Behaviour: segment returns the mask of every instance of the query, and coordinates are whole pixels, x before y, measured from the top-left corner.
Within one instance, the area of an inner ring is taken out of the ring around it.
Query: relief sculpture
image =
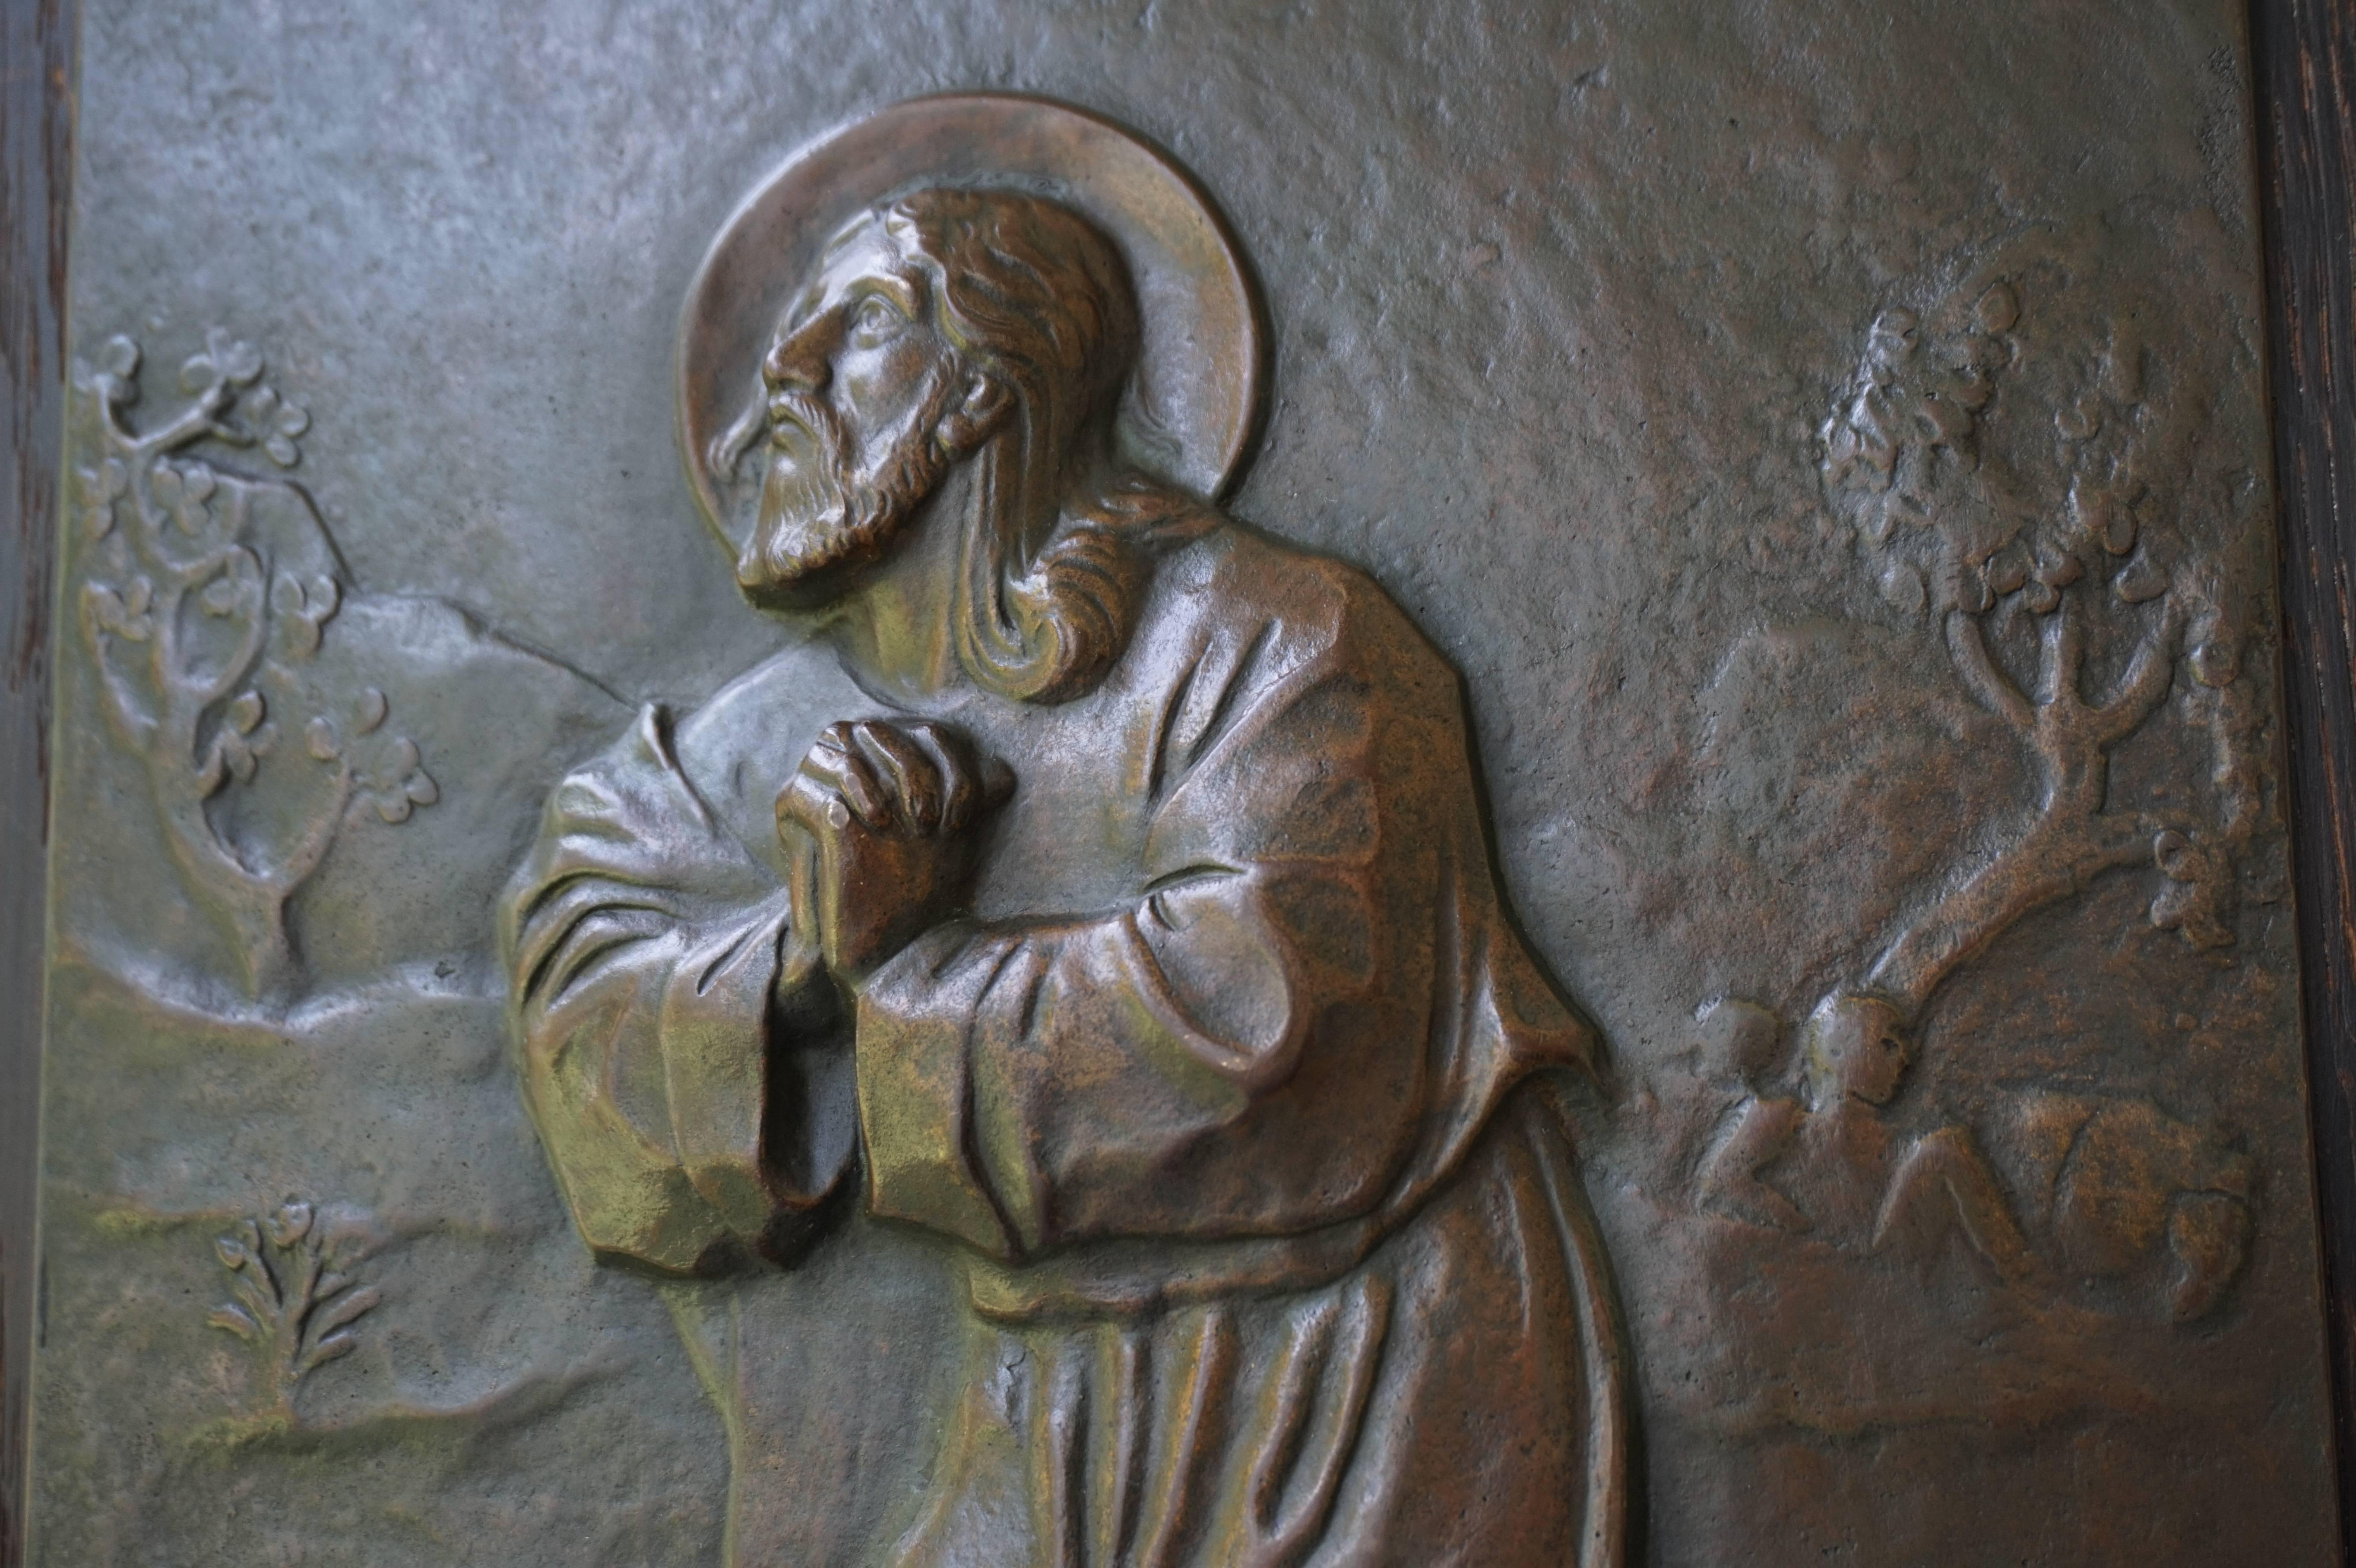
[[[2239,900],[2234,850],[2250,837],[2261,810],[2254,730],[2261,719],[2241,675],[2249,591],[2226,558],[2185,549],[2185,517],[2244,508],[2254,481],[2246,473],[2196,490],[2184,472],[2204,389],[2171,387],[2155,401],[2146,397],[2155,349],[2139,340],[2123,301],[2104,302],[2124,320],[2035,322],[2037,284],[2069,303],[2067,249],[2017,244],[1956,289],[1929,322],[1899,306],[1874,320],[1861,362],[1823,432],[1823,475],[1833,507],[1857,527],[1886,594],[1934,624],[1967,690],[2010,731],[2033,762],[2039,799],[2027,827],[1909,924],[1873,962],[1859,988],[1912,1018],[1947,976],[2030,911],[2071,895],[2108,869],[2155,864],[2166,880],[2148,917],[2203,950],[2233,944],[2228,921]],[[2214,753],[2210,812],[2122,807],[2110,787],[2113,752],[2158,714],[2175,685],[2180,652],[2190,690],[2182,720],[2209,731]]]
[[[2144,1101],[2024,1087],[1977,1128],[1956,1122],[1902,1136],[1886,1123],[1916,1051],[1916,1025],[1939,987],[2030,912],[2083,893],[2097,877],[2140,867],[2159,873],[2146,918],[2202,953],[2232,947],[2244,877],[2238,854],[2262,823],[2257,699],[2242,677],[2249,590],[2233,555],[2187,547],[2201,532],[2246,532],[2246,475],[2197,488],[2189,474],[2204,389],[2173,385],[2158,350],[2139,337],[2115,284],[2088,306],[2090,261],[2062,237],[2031,231],[1947,280],[1926,311],[1901,304],[1879,313],[1819,435],[1819,469],[1831,512],[1848,526],[1884,599],[1938,639],[1961,685],[2024,752],[2034,796],[2023,826],[1925,889],[1859,980],[1822,998],[1782,1061],[1779,1019],[1739,998],[1710,1003],[1697,1019],[1719,1081],[1739,1086],[1740,1103],[1695,1168],[1698,1200],[1710,1212],[1866,1251],[1930,1255],[1957,1244],[2003,1284],[2054,1295],[2076,1281],[2141,1278],[2164,1316],[2189,1322],[2216,1307],[2243,1265],[2253,1222],[2254,1164],[2223,1129],[2191,1125]],[[2211,752],[2207,788],[2180,805],[2164,786],[2113,784],[2113,754],[2148,725],[2183,726]]]
[[[2012,0],[1856,15],[1833,0],[1388,0],[1378,5],[702,4],[82,0],[54,667],[32,1553],[38,1567],[316,1560],[391,1568],[1266,1568],[2332,1562],[2338,1541],[2284,771],[2259,248],[2234,0]]]
[[[1612,1285],[1586,1204],[1565,1104],[1598,1045],[1517,934],[1494,878],[1454,675],[1381,591],[1355,569],[1278,544],[1148,465],[1121,411],[1133,380],[1162,393],[1161,446],[1214,464],[1246,399],[1210,395],[1256,374],[1236,317],[1173,364],[1140,297],[1183,309],[1183,254],[1153,246],[1154,226],[1215,234],[1194,193],[1110,126],[1035,101],[918,100],[781,173],[723,237],[689,308],[684,429],[743,593],[836,655],[867,699],[787,757],[763,716],[799,677],[766,665],[692,715],[649,708],[607,753],[562,784],[501,915],[528,1102],[583,1236],[602,1255],[682,1274],[797,1267],[845,1202],[953,1246],[967,1300],[963,1386],[940,1414],[930,1482],[876,1562],[1617,1563],[1625,1541],[1627,1410]],[[702,401],[738,392],[719,344],[758,363],[742,418],[705,419]],[[974,167],[952,184],[926,161],[954,145]]]
[[[308,1374],[358,1348],[357,1322],[381,1303],[381,1290],[361,1281],[350,1271],[366,1251],[365,1221],[300,1200],[291,1200],[216,1238],[215,1252],[231,1275],[232,1300],[215,1307],[207,1322],[253,1347],[268,1364],[265,1386],[275,1398],[268,1419],[289,1428],[299,1422],[294,1395]]]
[[[78,471],[88,565],[80,595],[81,624],[99,671],[108,720],[145,763],[171,853],[193,892],[217,908],[233,933],[249,996],[283,998],[298,982],[300,959],[287,931],[288,901],[316,873],[348,823],[364,810],[393,825],[439,798],[414,741],[387,728],[386,694],[372,685],[351,691],[316,663],[347,590],[346,571],[307,496],[291,485],[232,473],[189,453],[204,443],[234,451],[259,447],[279,468],[294,468],[309,416],[262,381],[259,352],[217,328],[181,370],[191,400],[173,417],[141,431],[130,421],[141,397],[141,349],[125,336],[110,339],[97,366],[80,366],[75,389],[92,431],[92,464]],[[283,764],[262,776],[266,759],[299,746],[310,765],[307,778]]]

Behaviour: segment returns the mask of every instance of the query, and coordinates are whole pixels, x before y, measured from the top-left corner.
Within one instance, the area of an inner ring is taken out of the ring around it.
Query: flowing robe
[[[1606,1563],[1622,1554],[1627,1392],[1611,1289],[1556,1092],[1593,1040],[1535,965],[1505,914],[1491,871],[1456,677],[1375,584],[1353,570],[1220,523],[1161,559],[1130,645],[1094,693],[1050,707],[963,691],[926,711],[1012,765],[1019,786],[984,840],[973,911],[919,935],[842,1007],[791,933],[782,857],[766,808],[810,737],[766,720],[785,676],[766,666],[676,731],[659,709],[560,788],[503,912],[527,1102],[581,1231],[593,1248],[677,1272],[715,1268],[752,1252],[788,1262],[837,1197],[940,1238],[957,1255],[969,1307],[965,1379],[920,1503],[874,1558],[893,1564]]]

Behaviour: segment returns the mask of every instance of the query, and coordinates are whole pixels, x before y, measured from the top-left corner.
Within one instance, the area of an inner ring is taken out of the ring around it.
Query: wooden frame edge
[[[59,448],[65,385],[66,241],[72,144],[73,0],[0,0],[0,490],[8,509],[0,518],[0,1568],[17,1568],[26,1561],[29,1483],[30,1371],[41,1307],[37,1245],[38,1118],[48,820],[49,683]]]
[[[2356,8],[2344,0],[2252,0],[2250,38],[2266,293],[2265,331],[2278,501],[2288,792],[2327,1327],[2330,1344],[2343,1556],[2356,1504],[2356,262],[2350,221],[2356,201]]]

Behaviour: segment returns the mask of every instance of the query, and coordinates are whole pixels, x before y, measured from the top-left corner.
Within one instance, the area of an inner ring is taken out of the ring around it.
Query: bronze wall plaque
[[[1024,1564],[2330,1562],[2339,1547],[2282,778],[2282,709],[2244,35],[2231,5],[2011,4],[1854,15],[1820,4],[1243,8],[796,5],[776,13],[90,4],[85,12],[60,592],[33,1561]]]

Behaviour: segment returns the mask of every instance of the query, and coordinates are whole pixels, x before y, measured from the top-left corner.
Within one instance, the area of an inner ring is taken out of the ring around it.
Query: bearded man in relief
[[[581,1233],[598,1253],[679,1274],[807,1265],[846,1206],[934,1236],[962,1274],[969,1375],[942,1410],[928,1477],[868,1560],[894,1564],[1604,1564],[1622,1557],[1627,1410],[1612,1297],[1559,1095],[1594,1042],[1517,936],[1492,873],[1458,679],[1384,593],[1358,571],[1280,545],[1121,464],[1113,419],[1141,340],[1133,287],[1115,244],[1068,208],[1014,191],[932,188],[867,211],[836,236],[762,361],[765,397],[722,458],[767,464],[736,578],[748,600],[815,629],[869,701],[778,763],[754,691],[683,721],[649,708],[620,744],[561,785],[501,912],[528,1104]]]

